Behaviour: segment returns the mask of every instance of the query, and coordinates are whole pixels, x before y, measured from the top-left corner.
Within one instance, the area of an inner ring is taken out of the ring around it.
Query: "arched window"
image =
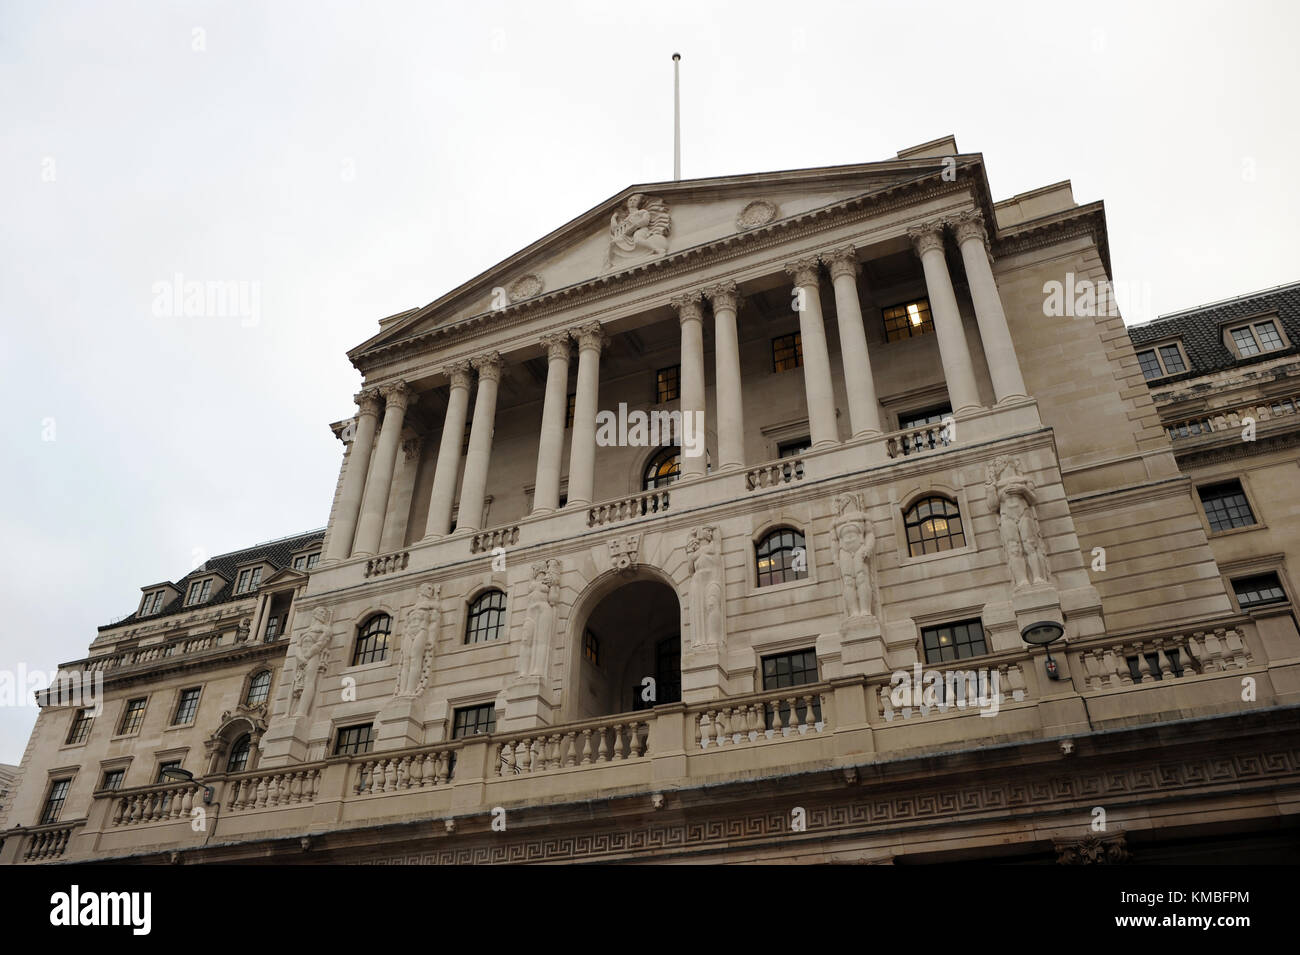
[[[268,699],[272,675],[269,670],[264,670],[254,674],[250,680],[245,700],[246,705],[253,706],[263,703]]]
[[[965,546],[964,534],[959,510],[955,503],[943,497],[934,496],[921,499],[903,514],[910,556],[936,553]]]
[[[388,640],[391,629],[391,618],[386,614],[380,613],[371,617],[363,627],[360,635],[357,640],[351,666],[386,660],[388,648]]]
[[[249,734],[243,734],[232,744],[226,767],[226,773],[241,772],[248,768],[251,746],[251,738]]]
[[[680,474],[680,449],[675,446],[667,446],[654,455],[647,464],[643,476],[643,490],[651,490],[666,486],[679,478]]]
[[[504,629],[505,611],[505,594],[499,590],[491,590],[482,594],[470,605],[466,628],[465,643],[469,644],[486,642],[501,638]]]
[[[759,587],[807,578],[807,555],[804,536],[798,531],[791,528],[781,528],[768,533],[756,548],[757,583]]]

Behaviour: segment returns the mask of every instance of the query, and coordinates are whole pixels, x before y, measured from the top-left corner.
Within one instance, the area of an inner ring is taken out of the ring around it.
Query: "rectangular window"
[[[272,642],[277,638],[280,626],[280,617],[276,616],[271,616],[267,622],[264,638],[264,642]]]
[[[567,397],[566,412],[565,429],[571,428],[573,424],[576,405],[576,393],[570,393]]]
[[[819,678],[815,650],[809,649],[789,653],[766,656],[761,659],[764,690],[775,690],[815,683]],[[800,695],[792,694],[796,701],[793,712],[788,699],[765,705],[765,729],[773,729],[776,724],[775,717],[779,712],[781,725],[787,727],[804,723],[807,718],[807,703]],[[813,699],[813,722],[820,722],[822,718],[820,695]]]
[[[796,457],[804,453],[810,449],[811,443],[809,437],[804,437],[792,441],[784,442],[778,445],[778,457],[783,458]]]
[[[1287,598],[1276,572],[1271,572],[1234,580],[1232,584],[1240,607],[1244,610],[1263,605],[1285,602]]]
[[[491,734],[495,729],[495,704],[487,704],[478,706],[456,709],[454,715],[453,738],[458,739],[481,734]]]
[[[1270,411],[1272,415],[1294,414],[1296,411],[1296,406],[1294,402],[1291,398],[1285,398],[1274,401],[1270,404]]]
[[[100,790],[119,790],[123,784],[125,771],[124,769],[114,769],[105,771],[100,786]]]
[[[57,822],[70,788],[71,778],[55,780],[51,783],[49,792],[41,814],[41,824],[51,824]]]
[[[182,691],[179,697],[177,707],[172,725],[181,725],[190,723],[194,720],[199,702],[201,688],[190,688]]]
[[[1159,348],[1160,357],[1167,375],[1177,374],[1186,370],[1186,366],[1183,361],[1180,349],[1177,345],[1164,345]]]
[[[797,332],[772,339],[772,364],[773,372],[781,372],[798,368],[802,366],[802,353],[801,334]]]
[[[599,666],[600,658],[600,650],[599,641],[593,631],[586,629],[584,635],[584,656],[588,661],[594,665]]]
[[[1209,419],[1196,419],[1169,426],[1167,428],[1170,438],[1173,439],[1212,433],[1213,427]]]
[[[164,595],[164,591],[160,590],[146,594],[142,608],[141,615],[151,615],[157,612],[161,607],[162,599]]]
[[[308,570],[314,569],[318,564],[321,555],[319,551],[314,553],[307,555],[307,562],[306,566]]]
[[[983,655],[988,652],[980,618],[922,629],[922,638],[927,663],[936,663],[962,659]]]
[[[172,782],[166,775],[167,770],[180,769],[182,765],[182,760],[170,760],[159,764],[155,780],[155,784],[162,784]]]
[[[1250,357],[1260,353],[1260,349],[1249,326],[1232,329],[1230,333],[1240,355],[1244,357]]]
[[[934,332],[934,327],[928,299],[924,298],[888,307],[882,310],[887,342],[897,341]]]
[[[656,403],[662,403],[680,398],[680,366],[673,366],[661,369],[657,373],[657,380]]]
[[[240,572],[236,588],[236,593],[245,593],[255,589],[259,586],[262,571],[261,567],[245,569]]]
[[[140,727],[143,720],[147,698],[138,698],[128,701],[125,707],[118,731],[118,735],[124,735],[136,732]]]
[[[1163,371],[1156,354],[1155,350],[1145,350],[1137,353],[1141,369],[1145,379],[1150,380],[1163,376]]]
[[[66,742],[70,744],[78,744],[84,742],[88,737],[94,720],[91,709],[82,708],[78,711],[71,726]]]
[[[201,581],[196,581],[190,585],[189,593],[186,602],[187,606],[196,604],[207,600],[210,596],[212,580],[210,577]]]
[[[1239,481],[1233,480],[1197,489],[1212,531],[1222,531],[1238,527],[1253,526],[1256,521]]]
[[[1253,325],[1261,350],[1266,352],[1282,348],[1284,343],[1273,321],[1267,321]]]
[[[335,755],[353,755],[370,753],[373,743],[373,728],[371,724],[366,724],[340,728],[336,737]]]

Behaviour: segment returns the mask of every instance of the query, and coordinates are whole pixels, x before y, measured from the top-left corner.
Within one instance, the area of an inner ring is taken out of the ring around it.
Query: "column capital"
[[[540,342],[546,349],[548,361],[560,359],[568,360],[571,347],[571,338],[567,332],[557,332],[540,337]]]
[[[575,327],[571,332],[572,337],[577,341],[580,350],[592,350],[599,352],[602,348],[605,338],[602,326],[598,321]]]
[[[811,255],[785,264],[783,269],[793,277],[795,286],[816,286],[819,281],[819,269],[820,261],[818,255]]]
[[[724,281],[708,287],[703,290],[703,294],[707,297],[715,310],[720,308],[735,311],[738,305],[737,284],[733,281]]]
[[[856,249],[852,244],[822,254],[821,259],[829,269],[832,280],[845,275],[856,276],[859,266]]]
[[[416,400],[416,395],[405,381],[400,381],[381,389],[388,407],[404,411],[411,404]]]
[[[689,321],[702,321],[703,315],[701,304],[704,297],[700,291],[692,291],[675,296],[670,299],[670,304],[678,313],[679,322],[683,323]]]
[[[477,372],[480,380],[500,381],[502,362],[499,352],[492,351],[471,359],[470,363]]]
[[[447,376],[452,390],[459,388],[468,390],[472,382],[472,369],[469,361],[459,361],[448,364],[443,370]]]
[[[935,249],[943,252],[943,234],[944,222],[940,218],[911,227],[907,231],[908,237],[912,242],[918,255],[922,255]]]
[[[987,250],[988,246],[987,234],[984,223],[983,215],[978,210],[968,210],[957,215],[950,222],[959,245],[969,240],[978,240]]]
[[[359,416],[370,415],[377,416],[379,412],[382,396],[378,388],[364,389],[353,398],[359,407]]]

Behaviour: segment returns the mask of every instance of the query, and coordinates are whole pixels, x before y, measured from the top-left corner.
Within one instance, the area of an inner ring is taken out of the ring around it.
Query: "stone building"
[[[63,669],[106,673],[103,712],[78,744],[75,709],[47,702],[32,738],[0,859],[350,862],[749,861],[839,862],[1263,860],[1296,848],[1300,650],[1287,573],[1293,532],[1295,286],[1183,313],[1128,332],[1113,302],[1103,204],[1076,204],[1068,181],[995,201],[981,159],[946,137],[873,163],[630,187],[429,305],[389,317],[349,357],[365,378],[355,414],[332,425],[346,450],[317,565],[294,567],[318,535],[251,549],[212,568],[215,593],[253,560],[264,561],[258,585],[191,620],[176,584],[149,586],[138,615],[101,633],[88,658]],[[191,731],[166,727],[193,687],[202,691]],[[120,732],[138,697],[148,696],[138,736]],[[250,681],[272,674],[254,706]],[[146,622],[159,592],[165,617]]]

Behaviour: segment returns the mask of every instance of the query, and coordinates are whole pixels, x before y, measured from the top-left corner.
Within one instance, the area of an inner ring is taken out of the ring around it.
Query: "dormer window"
[[[240,571],[237,579],[236,594],[243,594],[257,589],[260,584],[262,572],[262,566],[251,568],[246,568]]]
[[[1239,359],[1249,358],[1268,352],[1284,349],[1289,345],[1276,319],[1266,318],[1227,328],[1227,341]]]
[[[1180,342],[1175,341],[1157,345],[1153,348],[1138,351],[1137,356],[1144,378],[1149,381],[1186,372],[1189,366]]]
[[[303,571],[310,571],[319,563],[320,551],[307,554],[296,555],[293,560],[292,566],[294,570]]]
[[[198,580],[191,583],[186,600],[186,606],[190,606],[198,604],[208,600],[211,595],[212,581],[210,577],[202,580]]]
[[[140,613],[141,616],[148,616],[156,613],[161,609],[165,592],[161,590],[145,593]]]

